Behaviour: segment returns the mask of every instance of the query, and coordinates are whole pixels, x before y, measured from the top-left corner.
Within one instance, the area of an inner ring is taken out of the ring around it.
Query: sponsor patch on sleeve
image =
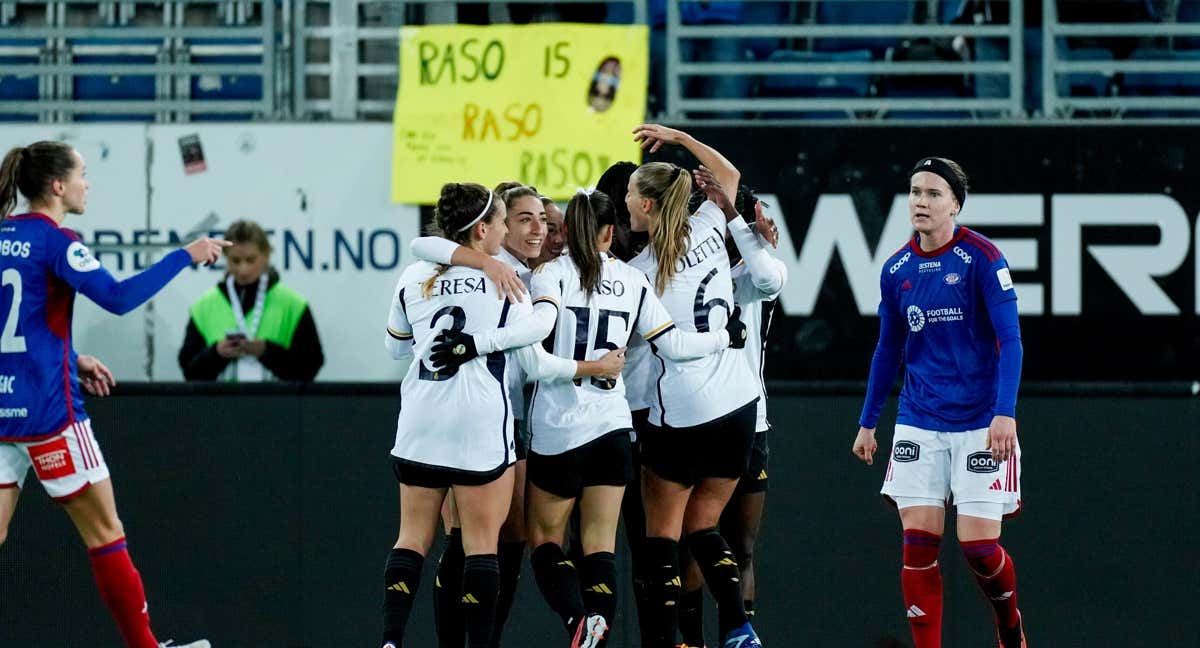
[[[70,267],[79,272],[86,272],[93,271],[101,267],[101,265],[88,248],[80,242],[76,241],[70,244],[66,250],[67,260]]]
[[[1012,290],[1014,286],[1011,277],[1010,272],[1008,268],[1002,268],[995,271],[1001,287],[1004,291]]]

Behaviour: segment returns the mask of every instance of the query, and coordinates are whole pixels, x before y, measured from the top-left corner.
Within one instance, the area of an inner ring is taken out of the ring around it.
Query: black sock
[[[611,552],[595,552],[584,557],[581,576],[583,588],[583,600],[588,614],[598,614],[603,616],[608,626],[612,626],[617,605],[617,592],[615,555]]]
[[[675,540],[651,537],[646,539],[643,547],[644,553],[644,573],[647,603],[647,618],[642,621],[647,627],[649,642],[644,648],[670,648],[675,646],[678,621],[678,602],[681,584],[679,565],[679,544]]]
[[[414,598],[419,586],[424,558],[417,552],[407,549],[393,549],[386,560],[384,577],[383,626],[382,643],[392,642],[397,646],[403,645],[405,627],[411,612]]]
[[[553,611],[559,615],[569,635],[573,635],[580,619],[586,615],[586,610],[581,592],[580,578],[574,566],[559,545],[552,543],[545,543],[536,548],[530,556],[536,582],[541,592]]]
[[[720,638],[724,639],[728,633],[744,624],[748,620],[743,605],[739,567],[723,537],[713,528],[688,534],[686,541],[689,550],[699,566],[707,586],[716,601],[719,618]]]
[[[683,642],[689,646],[704,646],[703,635],[703,587],[695,590],[683,590],[680,595],[679,616],[679,627]]]
[[[754,600],[743,600],[743,606],[745,611],[748,619],[753,620],[755,615]]]
[[[463,565],[465,558],[463,549],[461,528],[453,528],[446,537],[442,555],[438,563],[433,594],[433,608],[439,648],[462,648],[465,642],[465,629],[461,599],[462,591]]]
[[[469,648],[488,648],[494,628],[496,604],[499,589],[500,571],[496,554],[466,556],[464,563],[463,590],[462,600],[467,631],[468,644]]]
[[[498,558],[500,573],[500,582],[496,610],[495,624],[491,646],[495,648],[499,648],[502,632],[515,599],[515,594],[518,587],[526,542],[522,541],[500,542]]]
[[[639,486],[636,481],[626,489],[622,503],[622,523],[625,528],[631,567],[632,589],[637,615],[637,625],[642,646],[649,646],[648,620],[643,563],[645,532],[645,516]],[[635,443],[635,475],[639,472],[640,462],[637,458],[637,449]]]

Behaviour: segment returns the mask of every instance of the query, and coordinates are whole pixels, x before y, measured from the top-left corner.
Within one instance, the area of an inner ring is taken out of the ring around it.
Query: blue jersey
[[[872,369],[872,382],[860,424],[873,428],[896,371],[901,346],[906,369],[896,422],[932,431],[955,432],[988,427],[994,415],[1014,415],[1021,350],[1015,303],[1016,295],[1005,258],[992,242],[965,227],[958,227],[949,243],[931,252],[922,251],[916,238],[889,258],[881,271],[880,341]],[[1002,342],[1015,342],[1005,348],[1007,365],[1001,365]],[[889,362],[889,354],[894,347],[896,362]]]
[[[110,312],[123,313],[144,302],[191,261],[187,251],[177,250],[148,270],[125,282],[116,282],[72,231],[59,227],[52,219],[40,214],[25,214],[0,220],[0,422],[0,441],[30,441],[54,436],[74,422],[87,420],[77,374],[76,355],[71,342],[73,308],[76,290],[84,293]]]

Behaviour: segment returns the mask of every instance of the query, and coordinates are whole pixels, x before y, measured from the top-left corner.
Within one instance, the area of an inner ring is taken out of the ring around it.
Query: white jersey
[[[610,351],[628,345],[635,336],[655,345],[665,357],[696,358],[714,354],[728,345],[726,332],[702,334],[680,332],[643,273],[612,257],[602,255],[600,287],[590,297],[581,286],[578,268],[569,256],[545,263],[533,274],[532,291],[535,306],[548,302],[558,311],[551,339],[555,356],[580,360],[595,360]],[[556,455],[581,446],[613,431],[631,427],[630,410],[624,399],[624,381],[619,377],[615,380],[589,378],[572,382],[538,383],[532,401],[530,424],[532,450],[543,455]]]
[[[527,406],[524,391],[526,375],[519,365],[511,373],[510,381],[508,386],[511,405],[515,420],[525,420],[527,416]],[[495,258],[503,261],[514,268],[527,289],[531,287],[532,272],[527,265],[502,246]]]
[[[650,402],[650,422],[658,426],[691,427],[722,417],[753,401],[758,395],[757,381],[744,358],[743,349],[726,349],[719,354],[689,361],[672,361],[655,352],[650,364],[654,380]],[[729,260],[725,245],[726,220],[722,211],[712,201],[705,201],[690,219],[691,232],[686,253],[677,263],[676,272],[660,298],[680,330],[702,332],[723,330],[733,309],[733,293]],[[650,245],[630,263],[645,273],[653,287],[657,274],[657,260]]]
[[[388,323],[389,347],[398,358],[410,353],[415,357],[401,383],[401,406],[392,456],[411,462],[472,472],[490,472],[514,462],[513,416],[508,395],[508,379],[512,368],[504,353],[491,353],[475,358],[456,369],[437,371],[430,366],[428,356],[436,335],[446,328],[474,335],[506,325],[508,320],[531,312],[529,302],[513,304],[498,298],[496,289],[480,270],[453,266],[435,279],[430,297],[423,296],[423,283],[439,269],[429,262],[418,262],[404,269],[393,297]]]
[[[745,347],[742,351],[744,359],[758,379],[759,399],[757,406],[756,432],[764,432],[770,428],[767,415],[767,400],[763,372],[765,364],[765,350],[767,336],[779,293],[765,294],[755,286],[747,266],[743,263],[735,267],[732,272],[734,285],[735,313],[746,327],[747,337]]]

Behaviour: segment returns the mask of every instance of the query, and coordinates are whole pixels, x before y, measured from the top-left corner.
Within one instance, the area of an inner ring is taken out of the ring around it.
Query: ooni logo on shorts
[[[974,473],[993,473],[999,471],[999,465],[993,457],[990,451],[981,451],[970,454],[967,458],[967,471]]]
[[[926,322],[925,315],[921,308],[916,305],[910,305],[907,310],[907,318],[910,329],[914,333],[922,330]]]
[[[904,463],[918,461],[920,452],[920,446],[913,442],[904,440],[896,442],[893,449],[893,461]]]

